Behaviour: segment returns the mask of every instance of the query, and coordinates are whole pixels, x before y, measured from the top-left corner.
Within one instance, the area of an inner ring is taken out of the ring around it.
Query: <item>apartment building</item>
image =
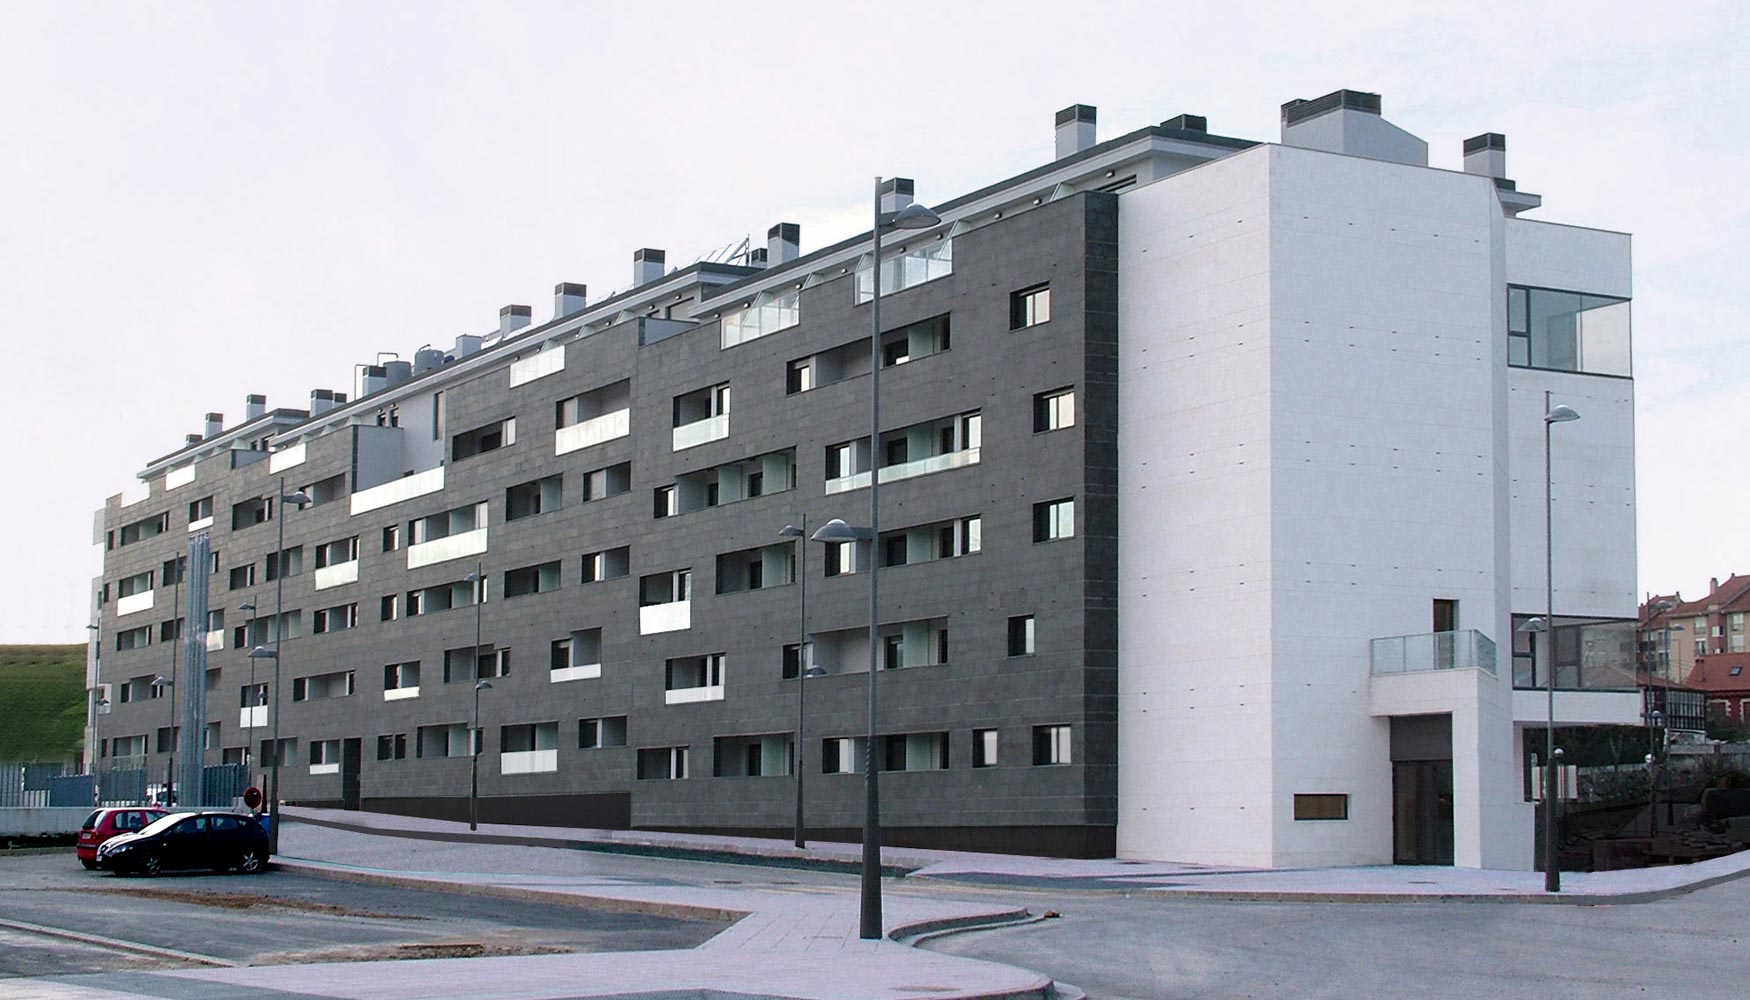
[[[883,823],[893,844],[1272,865],[1408,862],[1530,867],[1533,824],[1524,747],[1546,716],[1540,686],[1554,668],[1559,726],[1638,720],[1628,236],[1520,218],[1542,202],[1505,179],[1505,137],[1488,132],[1464,143],[1463,171],[1429,168],[1426,144],[1382,118],[1378,95],[1341,91],[1284,105],[1280,143],[1221,137],[1191,114],[1099,142],[1092,107],[1058,113],[1055,160],[934,206],[940,225],[888,237],[878,264],[866,233],[803,256],[795,224],[773,225],[765,249],[668,270],[662,250],[637,251],[632,288],[592,303],[582,285],[559,284],[550,322],[508,305],[492,333],[360,368],[352,397],[321,390],[304,413],[260,407],[230,431],[219,421],[140,472],[147,496],[101,511],[93,670],[98,757],[153,760],[166,718],[151,696],[177,636],[178,558],[204,532],[209,615],[183,641],[206,656],[208,756],[267,761],[272,663],[245,654],[280,638],[281,780],[285,799],[454,817],[466,809],[470,749],[479,746],[486,820],[761,833],[786,828],[800,769],[817,836],[855,837],[866,763],[884,770]],[[1544,393],[1583,417],[1553,428],[1554,632],[1520,630],[1544,610]],[[779,533],[787,525],[864,522],[872,472],[883,485],[880,537],[825,547]],[[867,437],[872,268],[882,267],[881,436],[873,454]],[[870,643],[882,668],[879,740],[863,740]],[[866,572],[880,560],[879,634],[869,636]],[[911,203],[912,181],[885,186],[884,209]],[[482,679],[480,733],[469,737],[475,684]]]

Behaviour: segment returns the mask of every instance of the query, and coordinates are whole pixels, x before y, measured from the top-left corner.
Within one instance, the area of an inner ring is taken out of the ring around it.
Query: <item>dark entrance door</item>
[[[1451,865],[1454,861],[1452,761],[1448,760],[1394,761],[1394,862],[1401,864]]]
[[[357,738],[343,739],[341,768],[342,778],[342,808],[346,810],[360,810],[360,776],[362,752],[362,740]]]

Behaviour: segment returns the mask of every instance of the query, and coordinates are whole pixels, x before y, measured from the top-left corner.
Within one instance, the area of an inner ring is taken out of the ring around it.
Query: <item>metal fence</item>
[[[73,773],[70,764],[0,764],[0,807],[59,807],[136,805],[163,799],[163,783],[152,783],[145,767],[120,767],[89,773]],[[249,785],[250,769],[242,764],[209,765],[203,769],[201,794],[198,801],[184,793],[177,796],[180,805],[222,808],[230,807]]]

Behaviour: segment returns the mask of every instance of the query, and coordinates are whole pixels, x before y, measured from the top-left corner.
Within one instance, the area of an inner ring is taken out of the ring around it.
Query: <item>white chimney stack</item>
[[[583,311],[587,304],[587,285],[579,283],[563,282],[555,285],[554,296],[554,320],[561,319]]]
[[[765,261],[767,266],[776,266],[796,259],[799,255],[799,225],[794,223],[780,223],[771,227],[768,232],[768,243]]]
[[[211,438],[220,434],[223,429],[223,414],[210,412],[205,415],[205,438]]]
[[[1057,112],[1055,119],[1055,159],[1062,159],[1090,148],[1096,144],[1096,107],[1088,105],[1076,104]]]
[[[1428,166],[1427,143],[1410,133],[1386,121],[1381,115],[1380,94],[1342,89],[1312,100],[1297,99],[1281,105],[1281,142],[1286,145],[1419,166]]]
[[[633,286],[638,287],[660,279],[666,272],[666,259],[665,250],[645,248],[634,252],[634,263]]]
[[[347,395],[326,389],[316,389],[311,391],[309,412],[312,417],[329,411],[347,402]]]
[[[532,311],[529,305],[504,305],[499,312],[499,334],[501,338],[519,329],[529,326],[532,321]]]
[[[1500,179],[1507,176],[1505,167],[1506,141],[1504,134],[1490,132],[1468,138],[1463,142],[1463,172]]]
[[[884,180],[880,189],[879,201],[881,213],[898,212],[913,203],[914,183],[912,179],[895,177]]]
[[[246,421],[256,419],[264,415],[266,411],[266,396],[259,394],[251,394],[246,397]]]

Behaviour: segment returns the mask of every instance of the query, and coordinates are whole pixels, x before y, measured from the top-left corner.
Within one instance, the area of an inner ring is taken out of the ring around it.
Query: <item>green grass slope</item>
[[[71,758],[80,748],[85,717],[85,695],[84,678],[86,651],[85,645],[0,645],[0,762],[56,761]]]

